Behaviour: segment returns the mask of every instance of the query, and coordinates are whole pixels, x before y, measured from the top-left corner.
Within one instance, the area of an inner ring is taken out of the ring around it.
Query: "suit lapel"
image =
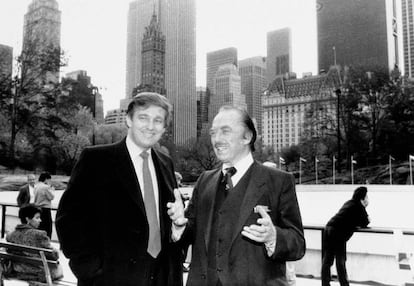
[[[118,167],[113,168],[116,170],[119,180],[131,198],[137,205],[142,212],[145,216],[145,208],[143,199],[141,194],[141,190],[139,184],[135,171],[133,164],[126,146],[126,142],[124,138],[117,146],[115,153],[115,158],[116,162],[114,164]]]
[[[234,242],[235,238],[240,234],[245,223],[251,214],[258,201],[262,196],[266,189],[265,180],[263,176],[260,171],[259,163],[254,162],[252,166],[251,179],[247,187],[246,193],[240,208],[240,214],[233,233],[230,245]]]
[[[212,175],[212,179],[206,182],[205,190],[205,198],[203,198],[201,207],[202,209],[200,213],[201,215],[205,215],[207,217],[203,217],[199,220],[206,222],[205,227],[205,232],[204,236],[205,240],[206,252],[208,249],[208,247],[211,229],[213,217],[214,209],[214,204],[217,191],[219,186],[221,174],[221,167]]]
[[[166,205],[168,201],[173,201],[173,194],[174,182],[169,178],[168,174],[171,174],[171,170],[168,168],[168,164],[163,160],[162,156],[158,155],[158,152],[152,149],[151,155],[153,160],[157,178],[159,199],[158,206],[161,233],[161,237],[165,237],[169,232],[166,227],[168,219],[169,219],[166,214]]]

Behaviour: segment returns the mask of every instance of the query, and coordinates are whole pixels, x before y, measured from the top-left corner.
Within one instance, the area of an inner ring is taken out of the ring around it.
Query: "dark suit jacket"
[[[351,199],[345,203],[337,213],[328,221],[327,226],[331,227],[333,228],[335,240],[338,240],[338,242],[348,241],[352,235],[357,227],[367,227],[369,223],[368,215],[365,208],[359,200],[355,200]]]
[[[60,201],[56,217],[56,229],[63,252],[70,260],[70,265],[75,275],[80,279],[84,280],[94,278],[96,285],[126,286],[131,285],[147,285],[150,275],[148,270],[149,260],[147,249],[149,231],[144,204],[136,174],[124,140],[111,145],[90,147],[84,150],[72,173],[69,184]],[[165,275],[168,282],[164,285],[182,285],[182,274],[181,253],[177,246],[171,240],[171,221],[167,213],[167,202],[174,201],[173,190],[176,186],[172,161],[168,156],[153,149],[152,156],[157,175],[159,192],[159,203],[162,249],[159,257],[161,261],[160,267],[165,270]]]
[[[267,285],[287,285],[285,274],[285,260],[299,260],[305,253],[305,242],[303,234],[303,228],[295,191],[294,179],[292,175],[262,165],[255,161],[252,166],[251,179],[248,185],[245,196],[240,209],[238,220],[233,222],[236,226],[232,235],[229,249],[219,257],[224,267],[218,273],[223,286],[232,285],[260,286]],[[192,261],[187,285],[194,286],[206,285],[208,246],[211,228],[212,217],[216,192],[219,183],[221,168],[201,174],[193,191],[193,196],[188,208],[186,216],[190,219],[188,225],[183,235],[183,240],[193,243]],[[256,223],[259,216],[253,210],[256,205],[268,206],[270,210],[270,215],[277,231],[276,246],[274,254],[269,258],[263,244],[251,241],[241,235],[243,226]]]
[[[26,184],[19,189],[19,193],[17,197],[17,203],[19,207],[30,202],[30,195],[29,188],[29,184]]]

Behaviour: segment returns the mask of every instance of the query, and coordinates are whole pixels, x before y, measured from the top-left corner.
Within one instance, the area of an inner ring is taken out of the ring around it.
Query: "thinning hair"
[[[170,124],[172,115],[172,106],[166,97],[157,93],[153,92],[141,92],[135,96],[129,104],[127,110],[127,115],[132,119],[133,116],[137,108],[146,108],[150,106],[156,106],[160,107],[166,111],[165,122],[165,126],[168,126]]]
[[[231,105],[225,105],[221,107],[220,106],[219,112],[227,110],[234,110],[238,112],[241,116],[241,120],[248,132],[252,133],[252,137],[249,143],[250,149],[253,153],[255,150],[255,144],[254,146],[257,136],[257,132],[254,123],[252,119],[245,109],[239,106]]]

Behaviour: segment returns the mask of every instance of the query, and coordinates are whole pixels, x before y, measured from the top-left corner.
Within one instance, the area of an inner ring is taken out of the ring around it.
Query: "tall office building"
[[[55,49],[57,56],[60,51],[61,14],[56,0],[33,0],[29,6],[27,12],[24,17],[23,44],[23,49],[31,58],[33,54],[39,55],[43,50],[51,48]],[[40,63],[33,63],[33,59],[31,59],[30,64],[24,64],[22,69],[26,73],[25,77],[27,78],[28,74],[32,74],[33,77],[45,79],[46,81],[59,82],[59,67],[55,66],[49,71],[39,70],[38,65]]]
[[[207,128],[208,122],[208,106],[209,102],[205,87],[197,87],[196,91],[197,93],[197,138],[201,136],[202,132],[202,130]]]
[[[13,48],[9,46],[0,44],[0,83],[6,81],[11,80],[12,76],[13,58]]]
[[[266,81],[266,58],[260,57],[261,56],[240,60],[239,63],[239,72],[241,79],[241,93],[245,95],[247,110],[249,114],[255,121],[258,133],[261,134],[262,129],[261,126],[262,124],[261,119],[262,115],[261,96],[267,86]]]
[[[160,26],[157,20],[157,17],[154,13],[151,20],[151,22],[148,27],[146,27],[144,35],[142,42],[142,60],[142,65],[141,84],[150,86],[151,91],[157,92],[157,93],[165,95],[166,94],[165,89],[165,36],[162,34]]]
[[[223,49],[214,51],[207,53],[207,91],[208,95],[214,94],[214,87],[215,77],[216,73],[220,66],[227,64],[232,64],[237,66],[238,62],[237,53],[237,49],[233,47]]]
[[[401,0],[402,16],[402,25],[403,43],[404,65],[405,75],[410,78],[414,78],[414,19],[413,0]]]
[[[174,107],[172,130],[174,143],[180,145],[186,144],[190,138],[196,138],[196,89],[195,85],[196,81],[195,18],[195,0],[137,0],[130,4],[128,15],[127,50],[127,72],[126,99],[131,97],[132,89],[140,83],[141,79],[141,71],[142,65],[141,58],[141,51],[144,29],[150,21],[153,14],[156,14],[161,27],[161,31],[165,36],[166,40],[165,53],[165,83],[166,95]]]
[[[330,66],[338,64],[342,66],[346,65],[377,66],[391,70],[397,65],[401,68],[399,53],[399,44],[398,9],[397,0],[379,0],[371,1],[349,0],[345,1],[341,0],[317,0],[317,7],[318,60],[319,70],[323,70],[328,71]]]
[[[209,122],[211,123],[221,106],[226,105],[236,105],[245,108],[247,107],[245,97],[241,92],[241,79],[239,74],[238,69],[234,64],[227,64],[220,66],[216,73],[214,81],[214,94],[210,94],[210,102],[208,111],[209,115]]]
[[[281,75],[292,71],[292,51],[291,36],[291,32],[290,28],[285,28],[273,31],[267,33],[267,54],[266,61],[267,83],[271,83],[278,75]]]

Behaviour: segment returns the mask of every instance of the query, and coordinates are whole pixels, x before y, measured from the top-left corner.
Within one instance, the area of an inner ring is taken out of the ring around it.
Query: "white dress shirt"
[[[143,164],[143,159],[140,154],[145,150],[138,146],[133,142],[128,135],[126,139],[126,144],[128,152],[133,163],[136,175],[140,186],[142,197],[144,201],[144,190],[143,185],[144,187],[143,170],[142,172]],[[154,195],[155,199],[156,209],[159,210],[159,197],[157,178],[153,160],[151,154],[151,149],[146,150],[149,154],[148,158],[149,170],[150,170],[153,187]],[[159,224],[159,211],[157,213],[158,222]]]

